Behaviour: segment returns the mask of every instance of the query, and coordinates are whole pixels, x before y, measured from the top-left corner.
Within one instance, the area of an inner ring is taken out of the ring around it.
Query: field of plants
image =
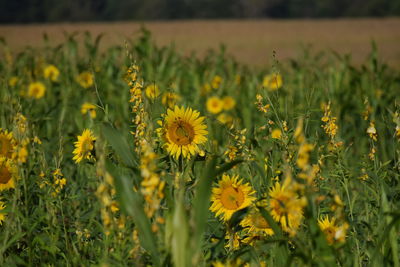
[[[57,47],[44,41],[43,48],[29,48],[16,52],[3,41],[0,52],[0,266],[351,266],[399,266],[400,212],[400,72],[380,61],[377,47],[372,43],[370,54],[361,65],[354,65],[348,56],[327,52],[315,53],[305,50],[302,56],[279,62],[271,50],[272,65],[262,67],[252,67],[239,63],[222,49],[209,51],[203,59],[180,55],[173,46],[157,47],[148,31],[142,30],[140,37],[99,51],[102,37],[86,34],[82,45],[72,33]]]

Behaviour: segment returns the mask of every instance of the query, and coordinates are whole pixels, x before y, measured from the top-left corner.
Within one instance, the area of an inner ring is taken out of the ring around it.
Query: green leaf
[[[121,207],[121,211],[127,215],[131,216],[138,230],[140,242],[143,248],[149,252],[152,258],[153,262],[155,266],[160,266],[160,257],[157,248],[156,242],[156,238],[151,229],[150,221],[147,217],[144,211],[143,206],[144,201],[140,193],[134,191],[133,186],[132,179],[128,175],[123,173],[117,169],[117,167],[108,161],[106,164],[107,171],[113,176],[114,180],[114,184],[116,189],[117,199],[119,202]]]
[[[106,139],[124,164],[132,168],[136,168],[137,164],[135,160],[134,155],[130,149],[129,143],[127,141],[122,134],[115,129],[108,125],[104,124],[103,124],[101,128],[103,134]]]

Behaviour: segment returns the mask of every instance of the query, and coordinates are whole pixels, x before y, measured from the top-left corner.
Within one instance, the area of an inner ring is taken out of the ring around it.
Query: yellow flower
[[[274,129],[271,133],[271,137],[274,139],[281,139],[282,134],[281,130],[276,128],[277,129]]]
[[[172,109],[181,98],[179,95],[172,92],[167,92],[163,94],[162,99],[162,104],[167,107]]]
[[[349,226],[346,222],[339,226],[336,223],[335,217],[330,220],[328,216],[324,216],[324,217],[318,220],[318,224],[323,233],[324,233],[327,240],[329,244],[334,244],[332,243],[338,242],[340,243],[345,241],[346,236],[346,232]]]
[[[145,93],[148,98],[153,100],[159,96],[160,95],[160,91],[158,86],[155,84],[151,84],[147,86],[145,90]]]
[[[274,91],[282,87],[283,84],[282,77],[280,74],[269,74],[271,75],[266,75],[263,80],[263,86],[269,90],[270,91]]]
[[[214,76],[214,77],[211,83],[212,88],[217,89],[219,88],[222,82],[222,77],[218,75]]]
[[[11,87],[15,87],[19,80],[20,79],[16,76],[14,76],[10,78],[8,82],[8,85]]]
[[[17,169],[16,167],[11,160],[4,157],[0,156],[0,191],[6,190],[10,188],[14,188],[15,186],[15,180],[17,177]]]
[[[96,105],[86,102],[81,106],[81,113],[84,115],[89,114],[92,119],[96,118],[97,112],[96,114],[96,109],[97,109]]]
[[[256,193],[248,183],[244,184],[242,180],[238,180],[238,176],[231,177],[227,175],[223,175],[217,186],[212,189],[212,194],[211,198],[212,204],[210,210],[215,213],[216,217],[220,216],[224,221],[228,221],[235,212],[239,210],[247,207],[251,205],[255,199],[254,194]]]
[[[208,134],[207,127],[203,122],[206,117],[200,117],[200,112],[187,108],[175,106],[174,110],[168,108],[164,123],[162,123],[162,128],[160,129],[163,135],[167,152],[175,158],[178,159],[181,155],[185,158],[190,158],[190,156],[200,152],[199,146],[207,141],[206,135]]]
[[[75,148],[73,152],[74,155],[73,159],[76,163],[80,163],[83,159],[87,159],[89,160],[94,159],[92,152],[94,148],[94,144],[96,139],[94,136],[92,131],[88,129],[85,129],[80,137],[79,135],[78,137],[78,141],[75,142]]]
[[[46,88],[44,84],[40,82],[34,82],[30,84],[28,88],[28,97],[29,97],[33,98],[38,99],[42,98],[45,94],[46,90]]]
[[[240,225],[246,229],[249,234],[259,236],[270,236],[274,234],[273,230],[271,228],[268,223],[259,211],[258,211],[256,207],[252,207],[252,208],[241,222]]]
[[[85,72],[80,73],[76,79],[79,84],[84,88],[88,88],[92,86],[94,83],[94,78],[91,72],[87,71],[83,71]]]
[[[303,208],[306,204],[305,199],[300,199],[295,191],[290,186],[291,179],[287,178],[282,186],[279,182],[276,182],[274,186],[269,191],[270,200],[269,205],[271,215],[275,221],[279,222],[285,232],[287,232],[294,236],[303,218]]]
[[[2,156],[7,158],[11,158],[14,150],[15,148],[15,140],[12,133],[7,131],[8,130],[2,130],[0,127],[0,157]]]
[[[228,126],[232,124],[233,120],[232,116],[226,114],[226,113],[222,113],[218,115],[217,120],[223,124],[227,124]]]
[[[219,98],[215,96],[208,98],[206,104],[207,109],[210,113],[215,114],[216,114],[220,113],[223,109],[224,105],[223,101]]]
[[[230,96],[226,96],[222,99],[223,103],[223,109],[226,110],[230,110],[234,108],[236,104],[236,102],[234,98]]]
[[[5,219],[7,214],[4,212],[3,211],[5,208],[5,206],[3,202],[1,200],[0,202],[0,225],[2,225],[2,224]]]
[[[367,130],[367,132],[369,136],[372,140],[377,141],[377,135],[378,137],[377,131],[375,127],[375,123],[371,121],[369,126]]]
[[[49,79],[54,82],[58,81],[58,79],[60,72],[56,66],[52,65],[47,65],[44,69],[44,77],[48,79]]]
[[[313,149],[315,147],[311,144],[306,143],[302,143],[300,146],[296,163],[297,163],[298,167],[304,170],[309,163],[310,153]]]

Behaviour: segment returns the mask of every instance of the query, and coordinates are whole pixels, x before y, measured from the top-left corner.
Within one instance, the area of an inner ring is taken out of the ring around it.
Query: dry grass
[[[396,67],[400,66],[400,18],[389,18],[387,19],[352,19],[330,20],[242,20],[190,21],[158,22],[147,22],[143,24],[152,32],[157,43],[163,45],[174,42],[177,48],[185,54],[189,54],[194,51],[201,55],[210,48],[218,48],[221,43],[226,44],[229,52],[242,62],[257,65],[268,63],[274,49],[278,59],[286,59],[297,55],[304,45],[312,44],[316,51],[321,50],[331,49],[341,53],[351,53],[353,60],[357,63],[363,61],[371,49],[371,39],[377,42],[380,55],[383,60]],[[37,46],[43,44],[42,35],[45,31],[53,43],[58,43],[64,40],[63,32],[84,31],[88,30],[94,34],[106,33],[102,47],[114,44],[122,44],[126,36],[135,36],[142,24],[131,22],[119,22],[117,23],[84,23],[76,24],[24,25],[0,26],[0,35],[5,38],[10,46],[17,50],[27,45]]]

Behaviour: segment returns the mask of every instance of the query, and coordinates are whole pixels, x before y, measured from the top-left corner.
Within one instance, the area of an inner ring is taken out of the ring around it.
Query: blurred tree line
[[[0,0],[0,23],[14,23],[74,21],[105,21],[128,20],[159,20],[205,18],[302,18],[306,17],[315,18],[328,17],[332,18],[339,17],[384,16],[400,16],[400,0],[271,0]]]

